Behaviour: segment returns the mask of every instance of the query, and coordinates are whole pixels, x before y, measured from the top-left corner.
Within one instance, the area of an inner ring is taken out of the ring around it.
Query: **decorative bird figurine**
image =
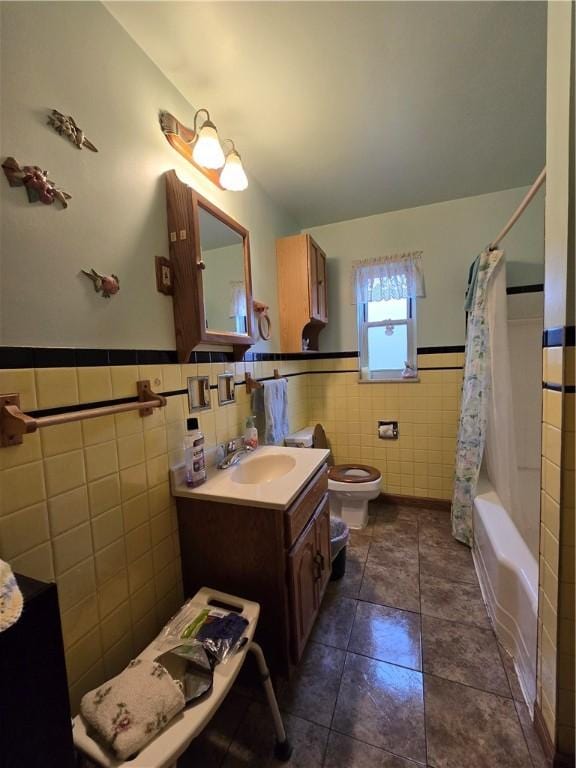
[[[48,124],[55,129],[57,133],[67,138],[79,149],[85,147],[94,152],[98,152],[98,149],[85,136],[83,131],[76,123],[73,117],[69,115],[67,116],[53,108],[48,118]]]
[[[81,272],[93,281],[95,291],[102,294],[102,297],[109,298],[120,290],[119,279],[115,274],[107,275],[101,275],[96,270],[92,269],[89,271],[82,269]]]

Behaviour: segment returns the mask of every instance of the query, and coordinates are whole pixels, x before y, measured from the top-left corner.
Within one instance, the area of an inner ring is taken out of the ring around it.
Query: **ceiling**
[[[537,2],[108,2],[106,7],[193,105],[208,107],[222,137],[233,136],[249,173],[304,227],[530,184],[545,163],[546,3]]]

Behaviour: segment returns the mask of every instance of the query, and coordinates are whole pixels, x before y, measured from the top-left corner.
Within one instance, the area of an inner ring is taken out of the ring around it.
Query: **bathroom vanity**
[[[228,470],[210,470],[207,482],[195,490],[187,488],[178,469],[172,472],[172,491],[177,504],[182,566],[185,595],[192,596],[201,586],[208,586],[259,602],[262,608],[257,635],[273,671],[286,675],[300,659],[318,613],[331,571],[330,544],[330,523],[327,493],[327,450],[264,446]]]

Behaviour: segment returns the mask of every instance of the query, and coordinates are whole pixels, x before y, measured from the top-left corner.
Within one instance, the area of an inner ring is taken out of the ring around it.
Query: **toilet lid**
[[[382,477],[380,471],[373,467],[360,464],[341,464],[330,468],[328,476],[330,480],[346,483],[365,483],[379,480]]]
[[[325,432],[321,424],[317,424],[314,428],[313,435],[313,441],[312,441],[314,448],[318,448],[325,449],[329,448]]]

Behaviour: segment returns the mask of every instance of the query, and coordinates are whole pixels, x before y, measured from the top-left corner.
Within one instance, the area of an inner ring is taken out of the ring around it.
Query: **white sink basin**
[[[292,456],[277,454],[265,455],[255,456],[241,463],[232,471],[231,476],[232,481],[236,483],[254,485],[268,483],[289,473],[296,465],[296,459]]]
[[[322,449],[269,446],[260,446],[252,453],[242,456],[239,463],[228,469],[222,470],[210,465],[206,482],[196,488],[189,488],[185,481],[185,466],[179,465],[170,470],[172,493],[177,497],[273,509],[287,509],[311,478],[326,461],[330,451]]]

